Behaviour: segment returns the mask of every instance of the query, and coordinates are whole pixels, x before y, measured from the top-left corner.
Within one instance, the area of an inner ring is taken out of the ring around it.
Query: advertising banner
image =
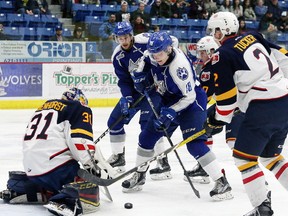
[[[82,89],[85,95],[89,98],[117,98],[121,97],[120,91],[118,85],[117,86],[118,79],[114,72],[112,64],[110,63],[85,64],[65,63],[66,64],[61,63],[62,64],[43,64],[43,73],[45,74],[43,82],[43,95],[47,98],[59,97],[63,92],[65,90],[71,87],[77,87]]]
[[[42,96],[42,64],[26,64],[25,65],[19,64],[14,65],[10,64],[0,64],[0,98],[11,97],[29,97],[33,96],[38,97]]]
[[[0,62],[7,63],[43,62],[86,62],[86,42],[74,42],[38,41],[0,41]],[[91,51],[92,44],[89,45],[89,47]]]

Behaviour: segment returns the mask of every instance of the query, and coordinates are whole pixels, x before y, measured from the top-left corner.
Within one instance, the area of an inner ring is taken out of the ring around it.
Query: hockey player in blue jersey
[[[261,162],[261,164],[274,174],[276,178],[283,187],[288,191],[288,162],[281,154],[288,130],[288,81],[280,61],[276,57],[274,51],[266,40],[258,33],[252,32],[241,35],[237,35],[239,27],[237,19],[235,15],[229,12],[218,12],[210,17],[207,28],[211,33],[216,41],[220,42],[221,45],[213,56],[211,68],[212,72],[216,74],[217,78],[215,82],[216,110],[214,114],[210,115],[207,121],[207,128],[215,128],[220,127],[230,122],[235,108],[239,107],[241,111],[245,112],[245,117],[240,127],[235,144],[233,152],[233,156],[237,167],[241,173],[245,190],[254,209],[245,215],[248,216],[272,216],[273,212],[271,204],[271,193],[265,184],[265,177],[261,168],[258,163]]]
[[[19,171],[10,171],[6,190],[0,192],[0,196],[5,202],[13,204],[33,204],[46,203],[45,207],[52,213],[56,215],[75,216],[97,211],[100,203],[98,186],[79,179],[77,175],[81,163],[85,169],[91,173],[108,178],[107,174],[103,169],[114,170],[103,158],[99,148],[93,142],[92,117],[92,111],[88,106],[88,100],[80,89],[72,88],[64,92],[61,99],[48,100],[36,110],[27,126],[23,142],[23,163],[25,172]],[[102,170],[96,170],[93,160]],[[86,152],[90,150],[90,155]]]
[[[214,81],[217,77],[211,72],[211,58],[213,54],[220,46],[216,42],[212,36],[205,36],[198,41],[196,45],[197,47],[197,57],[203,64],[201,70],[199,74],[199,80],[202,87],[205,91],[207,96],[207,102],[208,104],[214,101],[213,97],[214,95]],[[231,150],[233,149],[237,134],[242,121],[244,117],[244,114],[238,110],[234,114],[231,123],[226,125],[225,130],[226,142]],[[193,182],[201,183],[206,184],[210,183],[210,179],[209,176],[201,166],[198,162],[192,170],[187,172],[188,175]],[[205,144],[212,150],[213,142],[213,138],[212,136],[221,132],[223,128],[221,127],[210,131],[206,131],[208,138]],[[209,116],[211,112],[215,113],[215,104],[212,104],[207,111],[207,116]],[[187,176],[185,175],[183,180],[187,181]]]
[[[144,97],[134,108],[129,108],[132,104],[140,98],[141,94],[135,90],[133,81],[131,77],[132,71],[138,66],[140,59],[147,48],[147,44],[150,34],[144,33],[134,36],[132,27],[129,22],[118,22],[114,30],[115,39],[119,44],[115,49],[112,56],[112,62],[114,67],[115,73],[119,79],[118,83],[122,96],[120,100],[113,110],[108,120],[108,126],[110,128],[110,138],[112,154],[108,161],[110,165],[117,168],[119,172],[123,172],[125,164],[125,154],[124,150],[126,133],[124,127],[132,119],[136,112],[140,110],[140,117],[139,122],[142,129],[149,118],[153,114],[147,101]],[[165,156],[157,160],[158,167],[150,170],[151,178],[158,180],[171,178],[170,167],[167,157]],[[155,87],[152,86],[153,82],[151,74],[147,74],[147,80],[151,80],[151,97],[154,103],[158,105],[161,96],[155,91]],[[156,152],[161,152],[165,150],[163,139],[160,139],[156,147]],[[126,117],[124,119],[112,128],[111,127],[121,116],[121,115]],[[174,36],[174,45],[178,47],[178,41]]]
[[[180,49],[173,47],[171,37],[165,32],[155,32],[149,39],[147,46],[147,57],[143,56],[137,69],[134,71],[133,76],[135,87],[139,92],[149,91],[147,87],[146,73],[152,72],[157,90],[160,94],[162,99],[160,106],[154,107],[160,114],[159,118],[153,116],[139,135],[139,144],[137,154],[136,165],[143,163],[154,154],[153,148],[158,139],[163,136],[163,130],[166,130],[171,135],[179,125],[185,140],[196,132],[202,130],[206,117],[206,110],[207,98],[197,79],[192,63],[184,53]],[[215,200],[232,199],[231,188],[224,174],[214,155],[205,144],[207,138],[205,134],[188,143],[187,148],[189,152],[202,166],[215,182],[215,187],[211,190],[210,195]],[[125,180],[122,184],[123,192],[127,192],[141,190],[142,186],[145,182],[145,174],[149,165],[146,165],[139,168],[130,179]]]

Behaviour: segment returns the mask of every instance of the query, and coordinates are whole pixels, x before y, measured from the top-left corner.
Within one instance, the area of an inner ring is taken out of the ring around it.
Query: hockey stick
[[[103,179],[91,174],[92,173],[90,173],[83,169],[79,169],[78,172],[79,177],[80,177],[88,181],[99,185],[100,186],[108,186],[118,181],[136,171],[137,171],[138,168],[148,164],[158,159],[158,157],[166,155],[171,152],[180,147],[185,145],[193,140],[194,140],[202,135],[206,133],[205,129],[204,129],[200,131],[191,136],[179,143],[174,146],[172,146],[163,152],[153,157],[139,165],[114,178],[112,179]]]
[[[179,156],[179,155],[175,148],[174,152],[184,172],[185,177],[186,176],[189,183],[192,189],[197,197],[200,198],[200,194],[199,192],[194,186],[189,176],[188,175],[187,170],[186,170],[182,161]],[[153,102],[147,91],[144,91],[144,95],[145,95],[148,102],[156,118],[159,119],[159,116],[156,110]],[[166,129],[164,127],[163,130],[168,141],[172,148],[174,145]]]
[[[108,134],[111,129],[112,129],[124,119],[125,117],[126,116],[122,115],[110,126],[112,127],[107,128],[94,142],[95,145],[105,136]],[[129,107],[131,108],[135,108],[142,100],[145,96],[146,95],[142,95]]]

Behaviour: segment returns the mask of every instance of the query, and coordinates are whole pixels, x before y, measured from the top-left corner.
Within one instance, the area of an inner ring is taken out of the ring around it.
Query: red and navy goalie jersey
[[[240,36],[231,37],[224,41],[212,58],[211,64],[212,71],[215,75],[215,92],[217,104],[215,119],[230,123],[233,114],[233,110],[238,106],[242,112],[245,112],[248,107],[250,102],[254,100],[268,100],[278,98],[288,94],[288,80],[286,79],[282,70],[279,66],[279,64],[270,47],[271,45],[259,34],[255,32],[251,33],[247,33]]]
[[[93,151],[95,150],[95,146],[93,142],[92,119],[92,112],[90,108],[82,105],[77,101],[71,101],[54,99],[56,100],[47,100],[43,105],[36,110],[27,126],[23,143],[23,162],[25,171],[28,176],[33,176],[42,175],[52,170],[73,159],[79,161],[84,164],[90,159],[86,149],[88,148]]]

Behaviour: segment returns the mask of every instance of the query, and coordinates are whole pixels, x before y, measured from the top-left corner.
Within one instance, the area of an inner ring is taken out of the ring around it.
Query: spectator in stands
[[[136,16],[135,20],[132,20],[132,24],[131,22],[133,29],[133,31],[135,35],[146,32],[150,29],[145,25],[145,23],[143,19],[142,19],[140,15]]]
[[[56,26],[55,31],[55,35],[50,38],[50,41],[68,41],[68,39],[62,35],[63,30],[61,26]]]
[[[243,7],[240,2],[240,0],[233,0],[232,7],[231,6],[231,11],[237,18],[243,16]]]
[[[80,26],[76,26],[73,32],[72,42],[73,41],[86,41],[84,37],[83,36],[83,28]]]
[[[264,35],[265,39],[272,42],[273,43],[277,43],[277,35],[278,31],[277,24],[277,19],[274,18],[273,13],[272,11],[268,10],[265,15],[261,18],[259,25],[259,32],[260,32]]]
[[[208,13],[208,17],[209,17],[213,14],[217,12],[218,8],[217,7],[216,2],[215,2],[212,0],[204,0],[204,8]]]
[[[260,21],[262,17],[266,14],[268,8],[265,4],[264,6],[264,0],[257,0],[254,9],[256,16],[257,21]]]
[[[231,8],[232,6],[230,0],[224,0],[222,4],[219,9],[219,12],[231,12]]]
[[[63,15],[62,13],[62,18],[70,18],[74,17],[72,15],[72,0],[63,0],[62,3],[61,8]]]
[[[155,0],[151,7],[150,12],[150,17],[157,18],[168,18],[170,17],[169,10],[170,12],[169,4],[168,6],[164,0]]]
[[[46,14],[51,14],[51,13],[48,8],[48,4],[46,0],[28,0],[27,4],[26,5],[26,13],[29,14],[44,14],[48,15]]]
[[[206,13],[204,6],[204,2],[201,0],[193,0],[195,1],[191,1],[190,3],[188,15],[188,18],[195,19],[202,19],[203,15],[204,14]]]
[[[171,7],[171,18],[182,18],[182,15],[186,13],[186,10],[185,10],[187,3],[183,0],[177,0]]]
[[[267,4],[268,6],[268,11],[272,12],[273,13],[273,17],[278,30],[283,31],[285,31],[286,28],[285,25],[286,22],[288,17],[286,16],[282,16],[283,12],[283,10],[279,7],[278,0],[269,0]]]
[[[15,12],[19,14],[25,14],[26,12],[26,8],[27,0],[15,0]]]
[[[253,8],[250,0],[244,0],[243,3],[243,11],[245,20],[249,20],[256,21],[256,15]]]
[[[145,12],[145,3],[144,3],[140,1],[138,5],[138,9],[132,12],[131,15],[131,20],[135,21],[138,16],[140,16],[143,21],[143,24],[147,27],[145,28],[150,29],[151,25],[151,21],[150,14]]]
[[[238,19],[239,23],[239,27],[238,34],[240,35],[246,33],[247,31],[245,20],[245,18],[243,17],[239,17]]]
[[[0,25],[0,40],[9,40],[9,38],[4,32],[4,26],[1,22]]]
[[[116,22],[119,22],[126,21],[130,22],[131,18],[131,16],[129,12],[128,11],[128,5],[127,1],[122,1],[121,4],[120,12],[119,10],[116,14]]]
[[[105,22],[99,27],[99,34],[101,38],[102,41],[101,46],[101,52],[104,58],[106,59],[110,59],[113,51],[114,50],[113,46],[114,42],[114,34],[113,34],[116,24],[116,15],[112,13],[109,15],[109,19]]]

